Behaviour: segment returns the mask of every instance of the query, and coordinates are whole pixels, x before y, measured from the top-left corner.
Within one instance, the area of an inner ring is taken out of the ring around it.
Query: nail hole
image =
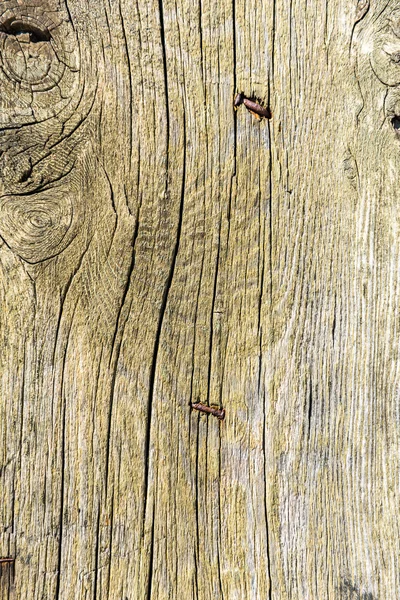
[[[395,115],[391,120],[392,125],[395,131],[400,134],[400,116]]]
[[[37,26],[31,23],[28,23],[16,20],[4,22],[0,27],[0,31],[6,34],[11,35],[16,37],[24,35],[28,35],[30,43],[37,43],[47,41],[49,41],[51,37],[49,31],[41,29]]]

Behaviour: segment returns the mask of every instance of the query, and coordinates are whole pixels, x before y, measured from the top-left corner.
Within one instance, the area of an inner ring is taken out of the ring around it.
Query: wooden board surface
[[[399,350],[400,260],[398,195],[400,108],[400,2],[338,0],[228,1],[119,0],[2,0],[0,4],[0,377],[0,554],[15,559],[14,573],[6,564],[1,569],[0,598],[107,600],[394,600],[400,590],[399,549]],[[259,120],[242,106],[232,109],[238,91],[272,110],[272,118]],[[189,409],[193,401],[225,408],[225,421]]]

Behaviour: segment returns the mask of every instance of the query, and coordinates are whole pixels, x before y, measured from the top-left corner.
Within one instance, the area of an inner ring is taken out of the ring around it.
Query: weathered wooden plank
[[[1,556],[16,558],[14,579],[2,568],[0,597],[43,599],[135,598],[252,599],[394,598],[399,587],[397,496],[398,278],[399,257],[396,176],[398,169],[398,54],[400,50],[397,2],[272,2],[150,2],[63,0],[3,0],[0,9],[0,270],[0,424]],[[259,120],[243,106],[233,109],[234,95],[239,91],[272,111],[272,119]],[[193,401],[226,408],[224,422],[190,409]]]
[[[275,52],[274,88],[279,108],[273,119],[274,176],[272,248],[273,258],[273,379],[269,380],[272,402],[269,417],[273,439],[270,471],[272,598],[389,598],[397,593],[397,519],[391,488],[398,468],[385,440],[389,436],[395,448],[399,440],[389,416],[397,399],[387,382],[396,378],[398,351],[391,313],[396,314],[396,271],[397,241],[392,232],[397,229],[396,192],[390,180],[397,161],[397,141],[385,108],[385,97],[397,93],[376,78],[375,53],[394,68],[380,36],[390,36],[391,53],[398,42],[386,23],[395,13],[396,3],[372,3],[363,20],[355,26],[357,6],[332,2],[320,11],[308,3],[293,4],[292,20],[286,19],[291,6],[282,6],[278,13]]]

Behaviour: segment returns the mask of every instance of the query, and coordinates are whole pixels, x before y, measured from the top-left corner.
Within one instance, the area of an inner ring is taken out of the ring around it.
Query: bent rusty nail
[[[204,413],[210,414],[217,417],[219,420],[223,420],[225,417],[225,409],[221,408],[223,409],[202,404],[203,403],[192,403],[191,406],[194,409]]]

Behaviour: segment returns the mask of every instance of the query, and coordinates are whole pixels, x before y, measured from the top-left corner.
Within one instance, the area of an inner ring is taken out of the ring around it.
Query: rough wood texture
[[[394,600],[400,589],[398,514],[400,429],[399,396],[400,231],[397,182],[400,169],[400,2],[285,0],[278,2],[233,0],[155,0],[0,0],[0,263],[2,284],[0,288],[0,556],[15,558],[15,576],[1,567],[0,598],[55,600],[326,600]],[[232,109],[237,90],[272,110],[272,119],[259,121],[243,106]],[[189,409],[192,401],[226,408],[225,421]]]

